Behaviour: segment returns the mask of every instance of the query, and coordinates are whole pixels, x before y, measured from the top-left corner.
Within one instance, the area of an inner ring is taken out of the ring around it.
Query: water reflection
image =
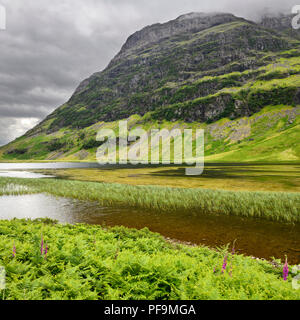
[[[292,225],[234,217],[226,217],[210,215],[199,216],[178,212],[174,213],[159,213],[143,210],[104,208],[95,203],[53,197],[42,195],[27,195],[25,196],[6,196],[0,198],[0,219],[27,218],[35,219],[48,217],[64,223],[71,223],[104,224],[108,226],[121,225],[132,228],[141,228],[148,227],[151,231],[158,232],[167,237],[183,241],[207,245],[213,247],[224,245],[237,239],[237,246],[240,253],[268,259],[272,257],[284,259],[286,253],[291,264],[300,263],[300,225]]]
[[[97,163],[91,162],[50,162],[52,163],[43,162],[41,163],[0,163],[0,177],[26,178],[51,178],[55,176],[53,176],[36,173],[26,171],[26,170],[57,169],[72,169],[79,168],[77,169],[90,168],[98,168],[101,166]]]
[[[24,171],[14,171],[8,170],[10,171],[0,171],[0,177],[4,177],[19,178],[29,178],[33,179],[46,178],[53,178],[54,176],[42,174],[30,172]]]
[[[24,170],[45,169],[59,169],[78,168],[99,168],[100,166],[98,163],[94,162],[46,162],[43,162],[39,163],[0,163],[0,170]]]

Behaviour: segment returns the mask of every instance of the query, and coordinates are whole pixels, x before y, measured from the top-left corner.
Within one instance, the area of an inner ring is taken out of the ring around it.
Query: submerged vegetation
[[[278,262],[273,264],[236,254],[227,248],[212,250],[205,247],[192,247],[170,244],[160,236],[145,229],[139,231],[122,227],[104,229],[98,226],[76,225],[61,225],[49,220],[39,221],[11,220],[13,221],[0,221],[0,265],[6,268],[6,288],[0,295],[0,299],[17,300],[36,300],[57,299],[70,300],[75,299],[106,300],[117,299],[126,300],[135,299],[164,300],[195,299],[260,299],[269,300],[300,299],[300,291],[292,288],[292,275],[285,272],[286,282],[283,278],[283,265]]]
[[[0,178],[0,195],[38,193],[45,193],[61,197],[73,198],[81,200],[98,201],[102,206],[129,207],[156,210],[161,213],[179,210],[191,212],[194,214],[209,214],[232,215],[244,217],[253,217],[275,221],[294,222],[300,222],[300,193],[266,192],[237,192],[217,190],[173,188],[154,186],[133,186],[127,185],[50,179],[32,179]],[[10,191],[8,186],[13,184],[19,186],[19,191]],[[22,190],[25,186],[26,190]]]
[[[133,185],[156,185],[181,188],[201,188],[217,190],[242,191],[260,191],[293,192],[300,192],[300,167],[298,162],[293,163],[254,163],[250,164],[236,163],[205,163],[204,171],[201,176],[186,176],[185,171],[186,166],[166,165],[122,165],[102,166],[98,168],[88,168],[84,169],[80,168],[37,170],[35,172],[58,177],[65,179],[109,183],[117,183]]]

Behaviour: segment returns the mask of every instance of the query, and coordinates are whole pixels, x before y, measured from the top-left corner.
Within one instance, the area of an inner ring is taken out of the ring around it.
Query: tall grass
[[[166,187],[152,186],[133,186],[125,185],[75,181],[51,179],[30,179],[8,178],[0,178],[0,195],[7,194],[11,192],[6,188],[10,185],[20,186],[17,193],[14,189],[11,194],[44,193],[60,197],[64,197],[92,201],[98,201],[100,205],[116,207],[128,207],[160,211],[161,213],[180,210],[192,212],[194,214],[209,214],[232,215],[246,217],[253,217],[276,221],[293,222],[300,222],[300,194],[296,193],[266,192],[239,192],[215,190],[170,188]]]

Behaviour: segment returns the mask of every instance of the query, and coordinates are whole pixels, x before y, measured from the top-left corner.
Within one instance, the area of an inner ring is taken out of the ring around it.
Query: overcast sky
[[[6,8],[7,14],[7,29],[0,32],[0,146],[23,134],[59,106],[68,100],[80,82],[95,72],[102,70],[119,50],[129,35],[149,24],[168,21],[188,12],[230,12],[251,19],[255,19],[263,12],[290,12],[293,5],[297,4],[296,0],[175,0],[25,0],[0,0],[0,4]]]

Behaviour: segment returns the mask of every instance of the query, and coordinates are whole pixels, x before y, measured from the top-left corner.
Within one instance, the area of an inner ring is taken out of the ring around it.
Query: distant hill
[[[117,120],[129,118],[131,128],[139,126],[149,130],[153,125],[168,128],[179,127],[200,127],[206,129],[206,159],[225,161],[249,161],[262,160],[267,161],[300,160],[299,134],[300,110],[300,31],[291,29],[291,16],[266,17],[258,24],[230,14],[218,13],[207,14],[201,13],[190,13],[163,24],[157,24],[146,27],[130,36],[120,51],[113,59],[105,70],[96,73],[81,83],[68,102],[57,109],[42,122],[23,136],[0,149],[1,160],[28,159],[94,160],[97,143],[95,139],[97,130],[101,127],[115,128]]]

